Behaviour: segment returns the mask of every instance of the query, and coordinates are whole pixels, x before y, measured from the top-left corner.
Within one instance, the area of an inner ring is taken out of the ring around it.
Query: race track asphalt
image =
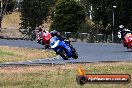
[[[52,64],[50,63],[55,64],[59,64],[72,63],[91,62],[103,62],[124,61],[132,61],[132,51],[130,48],[129,50],[122,46],[124,45],[117,43],[94,43],[78,42],[72,42],[72,44],[76,49],[79,55],[79,58],[78,59],[74,59],[70,58],[69,60],[64,60],[58,56],[56,58],[42,59],[42,58],[35,60],[31,61],[19,62],[15,62],[5,63],[8,64]],[[24,47],[35,48],[39,49],[43,49],[43,46],[36,43],[36,41],[20,40],[6,40],[0,39],[0,46],[7,46]],[[5,64],[4,62],[3,64]]]

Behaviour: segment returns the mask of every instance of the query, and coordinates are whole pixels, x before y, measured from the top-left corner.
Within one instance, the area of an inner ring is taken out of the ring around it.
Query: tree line
[[[43,24],[44,20],[46,21],[48,16],[51,16],[53,22],[51,24],[50,30],[54,30],[54,29],[62,32],[67,31],[76,33],[77,32],[87,32],[100,33],[111,34],[111,33],[113,26],[113,19],[114,21],[114,28],[115,34],[116,34],[118,30],[118,26],[122,24],[123,25],[129,28],[131,28],[132,24],[132,5],[131,0],[23,0],[23,2],[21,2],[21,7],[20,11],[22,15],[21,16],[22,23],[21,24],[21,28],[30,28],[30,33],[34,30],[36,26]],[[113,17],[113,11],[114,13],[114,20]],[[116,8],[112,7],[115,6],[116,6]],[[2,14],[0,17],[1,18],[2,18]],[[3,7],[1,7],[1,11]],[[7,1],[9,0],[4,0]]]

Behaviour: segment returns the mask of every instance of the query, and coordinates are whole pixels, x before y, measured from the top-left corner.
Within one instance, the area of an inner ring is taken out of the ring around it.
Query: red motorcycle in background
[[[132,34],[131,33],[127,33],[124,38],[123,44],[125,48],[126,46],[127,48],[128,49],[132,49]]]
[[[50,46],[50,42],[51,34],[47,31],[39,31],[37,30],[35,31],[36,35],[37,43],[42,44],[40,45],[44,45],[45,49],[49,48]]]
[[[42,36],[42,45],[44,45],[46,49],[50,47],[50,43],[51,35],[48,31],[45,31]]]
[[[126,29],[122,30],[124,31],[119,31],[118,33],[118,37],[123,39],[123,46],[126,47],[128,48],[126,49],[132,49],[132,32],[130,30]]]

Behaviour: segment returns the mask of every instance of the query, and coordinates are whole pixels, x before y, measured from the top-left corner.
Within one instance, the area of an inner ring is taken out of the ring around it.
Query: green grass
[[[10,62],[23,61],[32,60],[39,59],[43,59],[53,57],[57,56],[56,55],[53,51],[42,50],[38,49],[26,48],[13,47],[5,46],[0,46],[0,63],[6,62]]]
[[[132,82],[128,84],[86,84],[82,86],[78,85],[76,81],[76,75],[78,74],[78,70],[79,64],[64,64],[66,65],[61,65],[43,66],[29,66],[15,67],[17,66],[11,67],[1,67],[0,70],[0,88],[132,88]],[[102,64],[83,64],[82,67],[84,67],[86,69],[86,73],[89,74],[128,74],[132,75],[132,63],[109,63],[105,64],[101,63]]]
[[[16,55],[12,52],[6,52],[0,51],[0,57],[7,56],[14,56]]]

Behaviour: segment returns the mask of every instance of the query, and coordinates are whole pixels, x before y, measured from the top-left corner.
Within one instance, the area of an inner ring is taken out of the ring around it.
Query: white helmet
[[[124,28],[124,26],[122,25],[120,25],[119,28]]]

